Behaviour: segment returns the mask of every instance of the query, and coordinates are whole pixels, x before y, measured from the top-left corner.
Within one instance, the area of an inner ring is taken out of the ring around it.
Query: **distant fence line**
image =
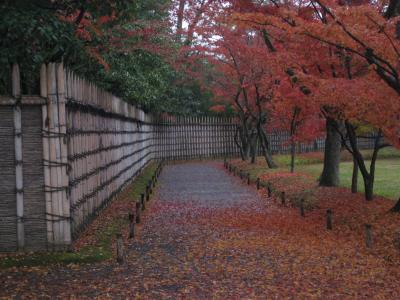
[[[178,160],[183,159],[227,157],[239,157],[239,151],[234,142],[237,125],[234,119],[215,117],[166,117],[159,119],[98,88],[93,84],[65,70],[62,64],[49,64],[41,67],[40,82],[40,96],[21,96],[20,70],[16,64],[12,69],[12,96],[0,96],[0,251],[65,249],[80,232],[89,224],[93,217],[154,159]],[[270,135],[273,153],[287,153],[289,149],[285,144],[289,137],[283,133]],[[299,152],[312,151],[324,149],[324,139],[318,139],[315,143],[299,145]]]

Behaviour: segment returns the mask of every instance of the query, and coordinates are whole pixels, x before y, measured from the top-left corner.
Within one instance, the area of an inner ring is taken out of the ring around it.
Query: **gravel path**
[[[112,263],[106,263],[88,266],[61,267],[45,271],[37,270],[17,271],[0,274],[1,294],[7,296],[80,297],[99,297],[112,298],[139,297],[147,299],[168,299],[187,298],[194,299],[260,297],[265,296],[263,286],[264,282],[258,282],[260,278],[267,278],[266,270],[276,268],[261,249],[250,250],[233,244],[238,239],[246,241],[248,236],[251,240],[263,230],[258,229],[252,230],[235,227],[238,214],[249,216],[266,210],[254,187],[249,187],[236,178],[229,176],[223,169],[221,163],[209,162],[194,162],[165,166],[160,179],[156,195],[149,205],[142,219],[137,238],[129,246],[127,263],[122,266]]]

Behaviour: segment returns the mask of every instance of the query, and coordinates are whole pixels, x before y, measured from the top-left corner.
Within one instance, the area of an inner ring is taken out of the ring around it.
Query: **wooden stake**
[[[372,230],[372,225],[370,224],[365,224],[365,231],[366,247],[368,248],[372,248],[373,243]]]
[[[301,199],[300,202],[300,215],[303,217],[305,217],[304,203],[304,199]]]
[[[133,213],[129,213],[128,217],[129,219],[129,239],[134,238],[135,234],[135,215]]]
[[[121,264],[124,263],[125,254],[124,253],[124,246],[123,241],[122,234],[118,233],[117,236],[117,262]]]
[[[138,225],[141,221],[140,214],[141,216],[141,202],[136,202],[136,222]]]
[[[141,194],[141,201],[140,199],[141,205],[141,210],[144,211],[145,209],[145,201],[146,203],[145,199],[144,194]],[[147,198],[146,200],[148,201]]]
[[[150,180],[148,181],[149,193],[152,194],[152,181]]]
[[[283,190],[281,193],[281,201],[282,205],[285,205],[286,204],[285,193]]]
[[[247,173],[247,184],[250,185],[251,184],[250,173]]]
[[[257,188],[258,191],[260,188],[260,178],[257,178],[256,184]]]

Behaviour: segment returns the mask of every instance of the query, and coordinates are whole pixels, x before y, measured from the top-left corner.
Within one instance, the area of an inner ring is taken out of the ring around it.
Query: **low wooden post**
[[[147,185],[146,190],[145,196],[147,203],[150,199],[150,187],[148,186]]]
[[[268,183],[267,186],[268,197],[270,198],[272,195],[272,191],[270,183]]]
[[[117,262],[121,264],[124,262],[124,247],[122,235],[123,234],[119,233],[117,235]]]
[[[365,230],[366,246],[368,248],[372,248],[373,241],[372,234],[372,225],[370,224],[365,224]]]
[[[247,173],[247,184],[250,185],[251,184],[250,173]]]
[[[326,223],[327,230],[332,230],[333,228],[333,224],[332,220],[333,214],[332,210],[328,209],[326,213],[326,215],[327,225]]]
[[[152,194],[152,182],[150,179],[148,182],[149,192],[149,194]]]
[[[128,217],[129,219],[129,239],[134,238],[135,234],[135,215],[133,213],[129,213]]]
[[[304,199],[301,199],[300,202],[300,215],[303,217],[305,217],[304,203]]]
[[[145,201],[146,203],[144,195],[142,192],[140,201],[141,205],[141,210],[144,211],[145,209]]]
[[[141,202],[136,202],[136,223],[139,224],[141,220],[140,216],[141,208]]]
[[[257,178],[256,182],[257,188],[258,191],[260,188],[260,178]]]
[[[400,250],[400,231],[396,233],[394,240],[394,244],[396,248],[396,249]]]
[[[284,191],[282,191],[281,194],[281,201],[282,205],[285,205],[286,203],[286,196]]]

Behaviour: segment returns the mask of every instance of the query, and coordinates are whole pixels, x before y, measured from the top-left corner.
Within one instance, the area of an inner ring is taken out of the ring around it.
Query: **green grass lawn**
[[[393,148],[384,148],[379,153],[378,160],[376,164],[376,169],[374,194],[397,200],[400,196],[400,151]],[[323,165],[323,153],[305,153],[297,156],[295,162],[295,171],[305,173],[311,175],[317,181],[322,171]],[[280,165],[278,169],[272,170],[268,169],[264,163],[260,163],[243,169],[251,174],[253,180],[265,172],[289,172],[290,155],[275,155],[273,160]],[[353,165],[351,155],[346,151],[342,153],[342,161],[340,165],[340,178],[341,186],[351,188],[352,171]],[[364,192],[363,182],[361,174],[359,172],[358,187],[359,192]],[[372,152],[368,150],[361,151],[366,159],[370,158]],[[260,157],[257,160],[258,162],[264,162],[264,158]],[[370,161],[366,161],[368,169]]]
[[[374,193],[378,195],[393,199],[398,199],[400,196],[400,159],[379,159],[376,164],[376,171]],[[352,162],[342,162],[340,165],[340,184],[344,187],[351,187],[351,183],[353,167]],[[296,167],[298,171],[307,173],[314,176],[317,180],[322,171],[323,165],[319,163],[320,164],[300,165]],[[359,173],[358,188],[360,193],[364,191],[363,182],[361,173]],[[368,162],[367,161],[369,167],[369,160]]]

